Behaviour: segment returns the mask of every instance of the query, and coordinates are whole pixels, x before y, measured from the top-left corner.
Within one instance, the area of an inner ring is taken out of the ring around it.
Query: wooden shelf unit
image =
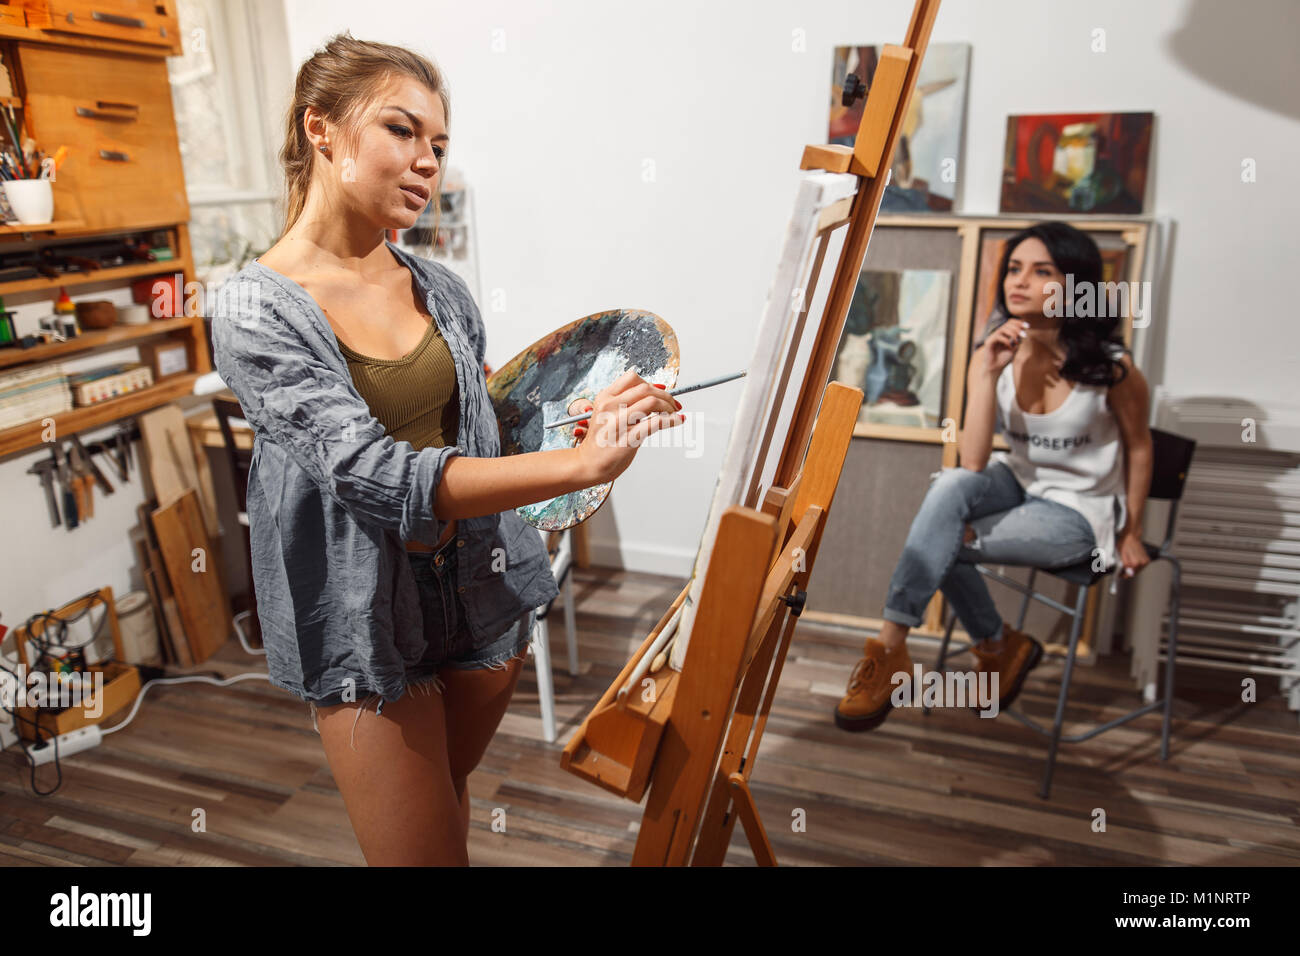
[[[84,227],[84,221],[77,219],[65,219],[52,221],[48,223],[30,224],[20,224],[0,223],[0,235],[43,233],[57,233],[63,230],[71,228]]]
[[[132,29],[109,23],[89,26],[99,35],[59,30],[58,14],[62,12],[66,18],[72,11],[59,9],[69,7],[67,3],[49,3],[45,12],[39,9],[40,5],[27,3],[21,12],[14,3],[5,8],[9,15],[0,20],[0,39],[28,40],[54,45],[139,55],[179,55],[183,53],[175,0],[99,0],[93,6],[100,12],[151,20],[140,25],[141,40],[131,39]],[[11,22],[20,12],[24,15],[24,23]],[[168,33],[153,33],[149,27],[168,29]],[[91,17],[82,15],[82,23],[93,24]],[[146,40],[143,35],[147,32],[151,33]]]
[[[27,291],[49,290],[55,293],[61,287],[72,287],[121,279],[135,279],[152,275],[169,275],[181,269],[167,267],[176,264],[176,260],[164,260],[156,262],[144,263],[128,266],[108,267],[83,273],[71,273],[65,276],[32,278],[0,284],[0,297]]]
[[[64,436],[108,424],[123,418],[139,414],[192,393],[194,382],[201,376],[193,371],[171,375],[150,387],[93,405],[76,408],[53,416],[57,434]],[[43,418],[0,431],[0,457],[42,446]]]
[[[127,285],[143,278],[180,276],[182,296],[196,279],[188,228],[189,217],[166,59],[182,53],[175,0],[97,0],[95,10],[116,15],[101,22],[65,16],[70,2],[51,0],[47,3],[5,7],[11,16],[0,18],[0,50],[16,96],[9,98],[21,136],[31,135],[48,154],[66,144],[69,152],[54,181],[55,220],[39,225],[0,224],[0,253],[150,232],[166,232],[173,258],[104,268],[53,277],[41,276],[0,283],[0,292],[11,310],[49,293],[51,304],[59,289],[108,284]],[[203,315],[182,315],[138,325],[117,324],[107,330],[85,330],[69,341],[0,349],[0,373],[168,338],[185,342],[190,370],[169,376],[146,389],[52,416],[63,436],[153,409],[192,393],[194,382],[213,368]],[[42,418],[0,431],[0,455],[10,455],[41,446]],[[191,311],[187,297],[176,311]],[[26,22],[13,22],[20,12]]]
[[[126,325],[120,323],[108,329],[86,331],[71,340],[47,344],[28,349],[11,348],[0,350],[0,369],[69,357],[78,353],[134,345],[151,338],[165,335],[176,330],[188,330],[196,321],[201,322],[201,318],[181,316],[173,318],[152,320],[147,325]]]

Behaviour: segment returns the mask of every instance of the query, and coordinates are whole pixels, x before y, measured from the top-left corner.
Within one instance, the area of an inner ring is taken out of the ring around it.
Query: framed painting
[[[920,428],[936,428],[940,424],[945,381],[951,273],[938,270],[863,270],[859,276],[835,359],[834,379],[864,390],[864,399],[858,422]]]
[[[971,45],[966,43],[930,43],[917,76],[917,84],[902,125],[881,206],[880,213],[950,213],[955,209],[959,159],[963,138]],[[853,107],[844,107],[840,101],[846,75],[855,72],[869,91],[879,56],[880,46],[844,46],[835,48],[833,59],[832,90],[828,143],[853,146],[866,98],[856,100]]]
[[[1154,117],[1151,112],[1083,113],[1008,116],[1000,206],[1002,213],[1127,215],[1143,213]]]

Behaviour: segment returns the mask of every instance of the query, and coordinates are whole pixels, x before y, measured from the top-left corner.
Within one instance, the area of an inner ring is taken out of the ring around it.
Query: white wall
[[[912,8],[908,0],[823,2],[685,2],[369,2],[362,16],[353,3],[295,0],[286,4],[294,67],[329,36],[345,28],[358,37],[405,44],[433,56],[449,75],[453,160],[476,189],[489,362],[496,367],[543,334],[582,315],[618,306],[652,309],[676,328],[681,347],[683,384],[745,366],[789,211],[802,146],[825,140],[832,46],[849,43],[901,41]],[[1010,112],[1150,109],[1157,115],[1149,212],[1176,222],[1168,301],[1147,376],[1177,391],[1287,401],[1300,374],[1300,350],[1283,281],[1297,260],[1296,191],[1284,164],[1300,154],[1299,71],[1293,49],[1299,4],[1281,0],[1096,0],[1086,5],[1030,0],[945,0],[932,39],[973,43],[960,212],[996,212],[1005,117]],[[676,430],[695,447],[645,448],[591,524],[596,557],[638,569],[685,575],[695,553],[739,387],[723,386],[684,400],[695,420]],[[0,460],[0,538],[4,543],[0,604],[6,625],[105,582],[124,593],[133,559],[126,538],[138,492],[98,500],[95,522],[74,532],[50,529],[39,484],[24,472],[39,454]],[[1257,160],[1258,182],[1239,181],[1244,157]],[[1094,28],[1106,29],[1106,53],[1091,53]],[[491,312],[487,294],[504,290],[506,310]],[[804,31],[806,51],[791,49],[796,29]],[[655,181],[643,181],[644,160],[654,161]]]
[[[349,3],[300,0],[288,6],[294,63],[344,26],[360,37],[403,43],[433,56],[448,74],[451,97],[452,160],[475,186],[489,362],[496,366],[545,333],[584,314],[623,305],[656,311],[674,327],[681,343],[683,384],[745,366],[791,204],[800,149],[826,137],[832,47],[846,43],[901,42],[913,5],[907,0],[821,2],[660,2],[373,3],[362,21]],[[1165,328],[1153,329],[1147,377],[1176,391],[1287,401],[1300,374],[1300,349],[1282,279],[1297,258],[1295,187],[1284,163],[1300,154],[1295,41],[1300,3],[1262,0],[1096,0],[1088,4],[1015,0],[944,0],[931,40],[973,43],[960,212],[996,213],[1006,114],[1082,110],[1152,110],[1157,114],[1148,213],[1173,219],[1175,230]],[[724,386],[685,399],[687,411],[702,418],[692,436],[698,448],[646,448],[591,525],[597,556],[639,569],[686,574],[696,548],[739,387]],[[1241,162],[1256,159],[1257,182],[1241,183]],[[490,311],[491,291],[505,292],[505,312]],[[1095,29],[1105,30],[1105,52],[1093,52]],[[644,161],[654,162],[655,181],[643,181]],[[807,47],[798,51],[794,31],[802,29]]]

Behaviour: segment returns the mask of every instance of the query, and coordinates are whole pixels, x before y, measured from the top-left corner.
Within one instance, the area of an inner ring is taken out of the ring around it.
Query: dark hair
[[[1060,371],[1063,378],[1083,384],[1110,386],[1122,381],[1127,371],[1116,356],[1126,350],[1118,329],[1123,316],[1106,314],[1106,296],[1094,294],[1091,309],[1074,308],[1086,285],[1093,293],[1098,293],[1103,276],[1101,254],[1096,242],[1086,233],[1062,221],[1043,221],[1020,231],[1007,240],[1000,263],[996,293],[996,309],[981,337],[981,345],[987,334],[1012,315],[1005,300],[1005,281],[1013,251],[1026,239],[1035,238],[1043,242],[1058,270],[1072,279],[1075,299],[1065,311],[1058,330],[1058,339],[1065,348],[1066,356]]]

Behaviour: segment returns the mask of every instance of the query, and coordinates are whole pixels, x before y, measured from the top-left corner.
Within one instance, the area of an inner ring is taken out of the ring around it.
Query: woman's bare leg
[[[905,642],[908,633],[910,629],[906,626],[886,619],[881,626],[878,637],[891,652]]]
[[[460,807],[467,835],[469,826],[470,802],[467,778],[480,761],[509,704],[523,665],[522,657],[508,662],[505,669],[459,669],[444,666],[439,674],[444,686],[443,695],[447,728],[448,758],[453,785],[461,801]]]
[[[432,686],[410,686],[400,699],[384,702],[382,715],[375,715],[376,702],[353,703],[317,708],[317,722],[325,752],[357,838],[369,866],[468,865],[464,825],[448,758],[448,734],[443,700]]]
[[[910,628],[905,625],[890,621],[885,619],[878,633],[878,638],[890,651],[894,650],[905,641]],[[973,528],[968,523],[964,528],[964,543],[969,544],[974,540],[975,533]]]

